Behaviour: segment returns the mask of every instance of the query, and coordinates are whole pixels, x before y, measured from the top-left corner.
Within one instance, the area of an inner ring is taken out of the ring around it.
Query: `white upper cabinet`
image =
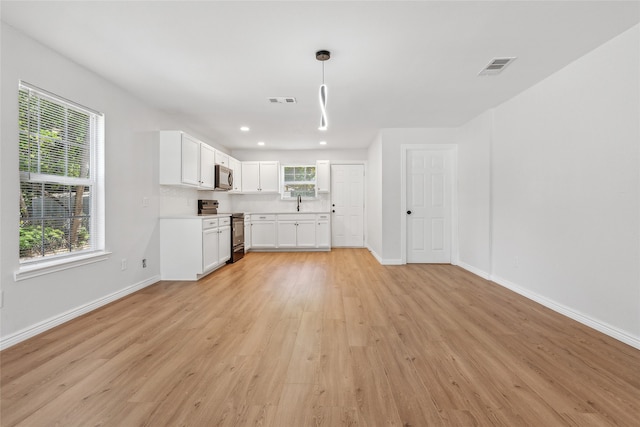
[[[330,193],[330,160],[318,160],[316,163],[316,188],[318,193]]]
[[[181,182],[185,184],[197,186],[200,184],[200,142],[185,134],[182,134],[180,143],[181,155]]]
[[[214,160],[215,154],[215,150],[207,144],[202,143],[200,146],[200,187],[215,189],[215,175],[214,171],[215,167]]]
[[[247,162],[242,162],[242,192],[268,192],[275,193],[279,192],[279,163],[276,161],[266,161],[264,162],[251,161]]]
[[[215,150],[208,145],[180,131],[160,131],[160,153],[159,184],[164,185],[174,185],[192,187],[203,189],[213,189],[215,184],[214,179],[214,164]]]
[[[243,192],[258,192],[260,189],[260,169],[259,162],[242,162],[241,166],[242,174],[242,188],[241,186]]]
[[[226,167],[230,167],[230,156],[224,153],[217,150],[215,150],[215,164],[221,165]]]
[[[233,172],[233,185],[232,192],[238,192],[242,191],[242,173],[241,162],[236,159],[232,157],[229,157],[229,167]]]
[[[279,192],[279,162],[275,161],[268,162],[260,162],[260,181],[261,191],[266,192]]]

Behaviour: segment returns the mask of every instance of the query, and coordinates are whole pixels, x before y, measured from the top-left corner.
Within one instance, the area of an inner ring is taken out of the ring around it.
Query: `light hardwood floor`
[[[223,268],[198,282],[162,282],[1,352],[1,426],[7,426],[398,426],[637,426],[640,419],[640,352],[456,267],[445,265],[380,266],[366,250],[339,249],[326,253],[251,253],[240,262]]]

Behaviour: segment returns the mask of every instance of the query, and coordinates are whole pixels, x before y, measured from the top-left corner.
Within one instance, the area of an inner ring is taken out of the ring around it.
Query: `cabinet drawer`
[[[229,217],[221,217],[223,218],[218,218],[218,222],[219,226],[231,225],[231,218]]]
[[[254,214],[250,217],[252,222],[265,221],[272,221],[276,220],[276,215],[274,214]]]
[[[315,220],[315,215],[313,214],[279,214],[278,216],[278,220]]]
[[[215,219],[203,219],[202,222],[202,228],[203,230],[217,227],[219,223],[217,218]]]

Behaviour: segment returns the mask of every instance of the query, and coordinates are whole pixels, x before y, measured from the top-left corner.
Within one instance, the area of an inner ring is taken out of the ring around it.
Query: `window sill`
[[[22,265],[14,274],[14,279],[16,282],[29,279],[40,276],[97,262],[103,261],[108,259],[111,252],[101,251],[85,254],[48,261],[36,262],[29,264]]]

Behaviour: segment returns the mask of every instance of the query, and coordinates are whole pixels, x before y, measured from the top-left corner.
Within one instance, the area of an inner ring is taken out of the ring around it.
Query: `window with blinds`
[[[295,199],[299,196],[307,198],[312,198],[316,197],[316,165],[296,165],[294,166],[282,166],[282,189],[281,193],[283,199]]]
[[[99,157],[102,151],[103,131],[103,115],[37,88],[21,82],[19,86],[19,159],[20,181],[20,239],[19,256],[21,262],[38,260],[103,249],[104,209],[99,209],[99,201],[102,197],[102,161]]]

